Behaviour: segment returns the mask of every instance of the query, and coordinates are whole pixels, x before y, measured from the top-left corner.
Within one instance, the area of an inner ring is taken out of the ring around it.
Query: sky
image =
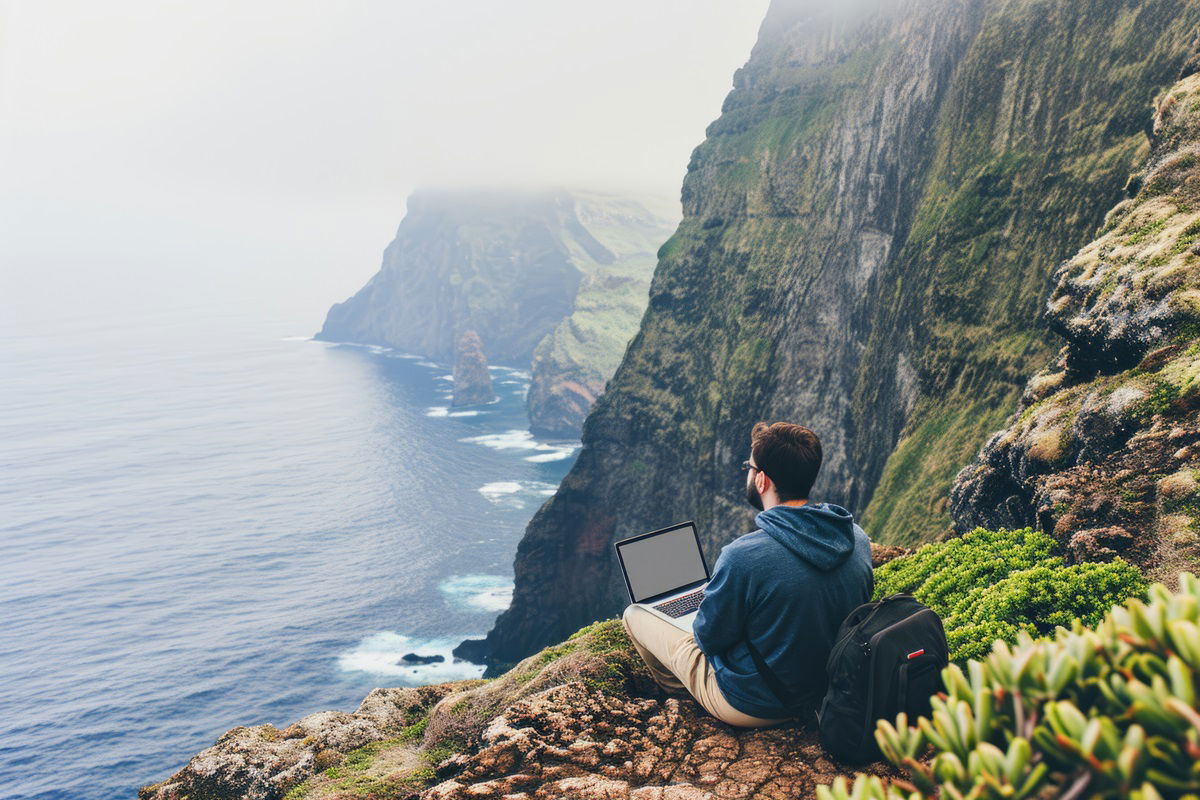
[[[19,320],[85,313],[115,313],[130,303],[185,303],[198,297],[236,294],[277,309],[302,304],[318,328],[326,306],[352,293],[375,272],[415,186],[506,186],[567,185],[621,191],[651,191],[676,197],[689,158],[751,52],[768,0],[448,0],[372,2],[349,0],[0,0],[0,313]]]

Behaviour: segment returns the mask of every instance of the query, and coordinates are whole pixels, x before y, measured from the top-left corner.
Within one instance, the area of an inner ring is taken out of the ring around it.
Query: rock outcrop
[[[534,516],[517,551],[514,599],[483,643],[463,646],[459,653],[488,660],[492,674],[589,620],[617,613],[626,593],[610,551],[613,540],[686,519],[696,520],[708,556],[753,524],[740,495],[750,426],[759,419],[806,423],[823,437],[826,460],[815,496],[848,506],[876,540],[909,545],[949,530],[948,495],[954,476],[1013,410],[1027,376],[1054,353],[1050,337],[1037,321],[1052,267],[1091,239],[1145,153],[1145,110],[1152,97],[1173,82],[1194,45],[1200,18],[1199,1],[893,0],[774,0],[748,64],[737,72],[721,113],[692,157],[682,191],[684,219],[661,251],[642,325],[583,427],[583,448],[555,496]]]
[[[140,800],[282,800],[352,797],[437,800],[778,800],[814,797],[815,786],[856,770],[832,761],[820,748],[814,732],[793,726],[761,730],[732,728],[710,716],[688,696],[668,696],[656,686],[616,619],[590,625],[561,643],[525,659],[508,673],[492,681],[468,681],[411,689],[376,689],[353,715],[334,712],[312,715],[281,731],[267,726],[233,729],[167,781],[141,790]],[[867,770],[882,775],[892,774],[882,763]]]
[[[458,406],[482,404],[491,402],[495,397],[482,342],[478,334],[472,330],[467,330],[459,338],[454,364],[452,406]]]
[[[951,499],[956,528],[1035,525],[1056,536],[1076,560],[1100,560],[1120,555],[1168,581],[1182,568],[1195,571],[1200,563],[1200,308],[1200,76],[1194,59],[1182,79],[1159,99],[1153,118],[1153,149],[1144,169],[1129,180],[1130,197],[1111,210],[1097,238],[1058,267],[1044,320],[1066,343],[1054,361],[1028,382],[1015,417],[987,443],[976,460],[959,474]]]
[[[408,199],[408,212],[384,255],[382,269],[356,295],[332,307],[317,339],[386,345],[446,362],[454,361],[459,336],[473,329],[486,345],[485,357],[492,362],[532,366],[533,380],[528,399],[531,428],[540,433],[577,436],[585,414],[616,368],[646,306],[648,287],[658,248],[672,232],[679,217],[674,203],[650,197],[627,197],[580,191],[419,191]]]

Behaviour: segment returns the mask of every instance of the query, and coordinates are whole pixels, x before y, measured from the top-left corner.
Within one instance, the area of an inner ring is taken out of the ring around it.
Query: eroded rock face
[[[330,711],[313,714],[281,731],[269,725],[234,728],[225,734],[211,747],[194,756],[182,770],[161,783],[139,790],[139,800],[276,800],[314,774],[338,764],[345,753],[368,744],[395,736],[405,727],[423,716],[429,707],[442,697],[463,688],[466,684],[459,682],[415,688],[376,689],[366,697],[358,709],[352,714]]]
[[[531,368],[532,378],[527,404],[531,427],[538,434],[578,437],[584,417],[611,377],[645,309],[657,250],[673,231],[679,217],[677,200],[647,196],[559,190],[530,191],[420,190],[409,199],[408,212],[386,251],[380,271],[354,296],[331,307],[318,339],[384,345],[446,362],[456,359],[458,338],[472,330],[485,342],[490,361]]]
[[[463,800],[480,797],[489,800],[585,800],[653,800],[657,798],[684,800],[780,800],[814,796],[816,786],[850,770],[832,762],[820,747],[813,732],[794,727],[763,730],[736,729],[710,717],[691,699],[624,697],[590,689],[578,682],[550,689],[512,705],[484,729],[477,752],[445,761],[438,771],[455,775],[424,793],[421,800]]]
[[[1052,364],[1029,380],[1016,417],[987,443],[974,463],[959,474],[951,497],[956,530],[985,527],[1036,525],[1056,536],[1075,560],[1098,560],[1120,555],[1150,569],[1156,578],[1170,580],[1172,573],[1200,564],[1200,496],[1195,489],[1200,467],[1200,217],[1200,75],[1188,74],[1159,99],[1153,122],[1154,146],[1146,167],[1129,182],[1135,194],[1112,209],[1098,237],[1059,267],[1044,316],[1050,327],[1067,341]]]
[[[452,406],[460,406],[490,403],[495,397],[487,361],[479,335],[474,330],[467,330],[459,338],[454,365]]]
[[[290,800],[365,797],[380,800],[455,800],[473,798],[497,800],[721,800],[811,798],[816,785],[862,769],[836,764],[821,749],[813,732],[794,725],[762,730],[733,728],[715,719],[685,693],[668,695],[655,683],[617,620],[606,620],[583,629],[565,641],[526,658],[505,674],[491,681],[466,681],[412,689],[377,689],[353,715],[330,712],[312,715],[280,732],[268,726],[235,728],[166,782],[141,790],[141,800],[279,800],[286,791]],[[887,776],[891,769],[878,763],[865,771]],[[423,734],[408,741],[403,734],[419,729]],[[881,550],[875,557],[886,561],[892,554]]]

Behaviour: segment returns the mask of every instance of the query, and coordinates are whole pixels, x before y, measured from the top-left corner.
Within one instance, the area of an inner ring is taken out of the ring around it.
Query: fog
[[[317,327],[324,307],[350,293],[378,268],[380,255],[403,215],[405,197],[416,185],[564,185],[677,194],[687,161],[730,88],[733,72],[748,59],[767,0],[682,0],[386,2],[95,0],[18,0],[0,6],[0,114],[3,238],[0,312],[10,321],[115,313],[130,303],[188,304],[206,297],[249,297],[271,314],[302,305]]]

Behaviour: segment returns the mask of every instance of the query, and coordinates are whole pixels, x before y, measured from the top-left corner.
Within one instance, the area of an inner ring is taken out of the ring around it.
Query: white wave
[[[389,631],[381,631],[364,637],[354,649],[340,654],[337,658],[338,667],[342,672],[365,673],[397,679],[404,685],[420,685],[481,677],[485,667],[456,659],[451,651],[464,636],[421,639]],[[409,652],[424,656],[441,655],[444,661],[428,664],[408,664],[401,659]]]
[[[540,481],[499,481],[486,484],[478,489],[483,496],[494,503],[523,509],[526,505],[525,498],[543,497],[553,495],[558,488],[553,484]]]
[[[438,587],[450,602],[480,610],[496,612],[506,610],[511,604],[514,581],[504,576],[481,574],[453,575],[442,581]]]
[[[521,491],[522,487],[521,482],[515,481],[501,481],[486,484],[478,489],[480,493],[489,498],[517,492]]]
[[[532,450],[537,448],[537,443],[529,430],[511,429],[502,433],[478,435],[458,440],[465,443],[476,443],[497,450]]]
[[[565,459],[571,456],[574,452],[576,448],[565,448],[563,449],[538,455],[528,456],[523,460],[534,463],[546,463]]]
[[[427,408],[426,415],[432,417],[468,417],[477,416],[484,412],[476,409],[460,410],[453,411],[447,406],[435,406]]]
[[[426,360],[420,360],[415,362],[417,365],[427,367],[433,368],[437,368],[439,365],[430,361]]]
[[[453,374],[443,374],[445,375],[436,376],[438,380],[451,381],[451,383],[454,379]]]

